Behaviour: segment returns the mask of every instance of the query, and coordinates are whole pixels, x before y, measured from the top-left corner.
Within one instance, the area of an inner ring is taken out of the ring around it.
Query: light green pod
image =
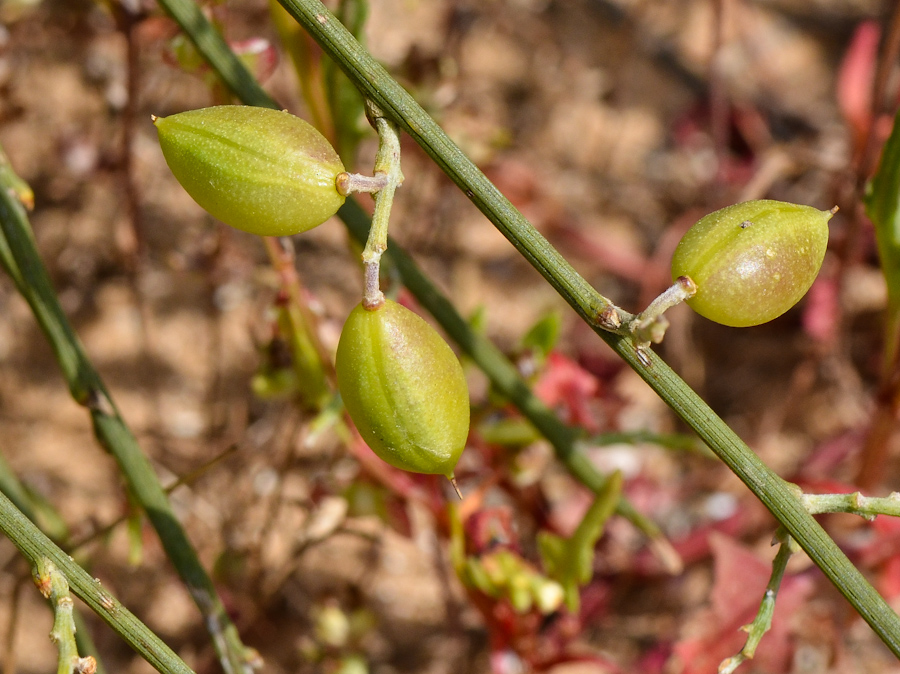
[[[176,178],[192,198],[212,215],[232,227],[255,234],[273,236],[288,236],[311,229],[334,215],[345,199],[335,188],[335,177],[345,170],[339,157],[325,138],[310,124],[286,112],[250,106],[218,106],[185,112],[154,120],[165,159]]]
[[[800,300],[811,286],[822,265],[828,241],[828,222],[834,213],[805,206],[771,200],[755,200],[723,208],[700,219],[684,236],[673,253],[672,277],[689,276],[695,283],[698,291],[687,302],[696,312],[709,319],[728,326],[743,327],[765,323],[783,314]]]
[[[467,385],[461,365],[450,348],[432,327],[416,314],[393,301],[388,300],[377,310],[368,310],[359,305],[351,313],[344,326],[337,351],[336,364],[338,384],[346,409],[364,440],[379,457],[395,467],[414,472],[451,476],[466,443],[469,426],[469,402]]]

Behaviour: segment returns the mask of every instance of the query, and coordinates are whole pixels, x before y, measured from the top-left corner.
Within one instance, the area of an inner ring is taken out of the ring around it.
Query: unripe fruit
[[[258,235],[285,236],[309,230],[330,218],[345,201],[334,185],[336,176],[344,171],[340,158],[325,138],[310,124],[286,112],[250,106],[218,106],[185,112],[154,120],[165,159],[176,178],[196,202],[216,218],[235,228]]]
[[[386,300],[384,306],[369,311],[360,304],[352,311],[344,326],[337,351],[336,364],[338,384],[346,409],[364,440],[379,457],[395,467],[414,472],[450,476],[466,444],[469,425],[469,402],[467,385],[460,363],[450,348],[432,327],[416,314],[393,301]]]
[[[703,217],[685,234],[675,251],[672,262],[672,277],[689,276],[695,283],[698,291],[686,302],[698,313],[711,320],[733,327],[753,326],[769,321],[781,315],[799,301],[811,286],[823,262],[828,240],[828,224],[833,212],[772,200],[756,200],[729,206]]]

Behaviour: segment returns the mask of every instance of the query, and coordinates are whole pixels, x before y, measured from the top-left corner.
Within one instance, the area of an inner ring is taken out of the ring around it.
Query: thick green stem
[[[54,621],[50,638],[58,647],[58,665],[57,674],[95,674],[97,667],[96,662],[92,656],[80,657],[76,640],[76,628],[74,616],[74,604],[69,593],[69,586],[65,577],[48,557],[39,557],[33,566],[33,579],[43,596],[48,599],[54,614]]]

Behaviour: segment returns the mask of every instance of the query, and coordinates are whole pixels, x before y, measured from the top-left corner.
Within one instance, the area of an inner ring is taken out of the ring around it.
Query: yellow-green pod
[[[212,215],[232,227],[258,235],[285,236],[306,231],[324,222],[336,212],[346,199],[336,190],[335,179],[344,169],[340,159],[326,139],[310,124],[286,112],[250,106],[218,106],[185,112],[154,120],[165,159],[176,178],[195,201]]]
[[[387,299],[381,308],[369,311],[360,305],[353,310],[344,325],[336,355],[336,367],[338,384],[346,409],[364,440],[379,457],[395,467],[414,472],[451,476],[466,443],[469,426],[469,402],[467,385],[461,365],[452,350],[431,326],[415,313]]]
[[[780,316],[797,303],[810,288],[822,265],[828,241],[828,222],[834,213],[805,206],[771,200],[755,200],[723,208],[704,217],[691,227],[677,246],[672,261],[672,277],[689,276],[697,286],[696,294],[686,302],[698,313],[709,319],[728,326],[743,327],[761,324]]]

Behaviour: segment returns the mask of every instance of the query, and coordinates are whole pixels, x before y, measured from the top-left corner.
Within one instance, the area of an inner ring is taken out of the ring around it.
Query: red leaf
[[[535,387],[535,394],[549,407],[563,407],[567,422],[579,425],[594,433],[600,430],[600,425],[587,401],[597,396],[599,389],[599,381],[575,362],[555,352],[551,352],[548,356],[545,370]]]
[[[837,336],[838,326],[840,319],[838,279],[821,275],[814,282],[807,295],[806,302],[802,316],[802,323],[805,332],[815,340],[826,345],[833,344]]]
[[[841,112],[855,133],[858,139],[862,137],[871,124],[871,101],[880,32],[880,27],[876,21],[865,21],[856,28],[840,68],[837,84],[837,99]]]

